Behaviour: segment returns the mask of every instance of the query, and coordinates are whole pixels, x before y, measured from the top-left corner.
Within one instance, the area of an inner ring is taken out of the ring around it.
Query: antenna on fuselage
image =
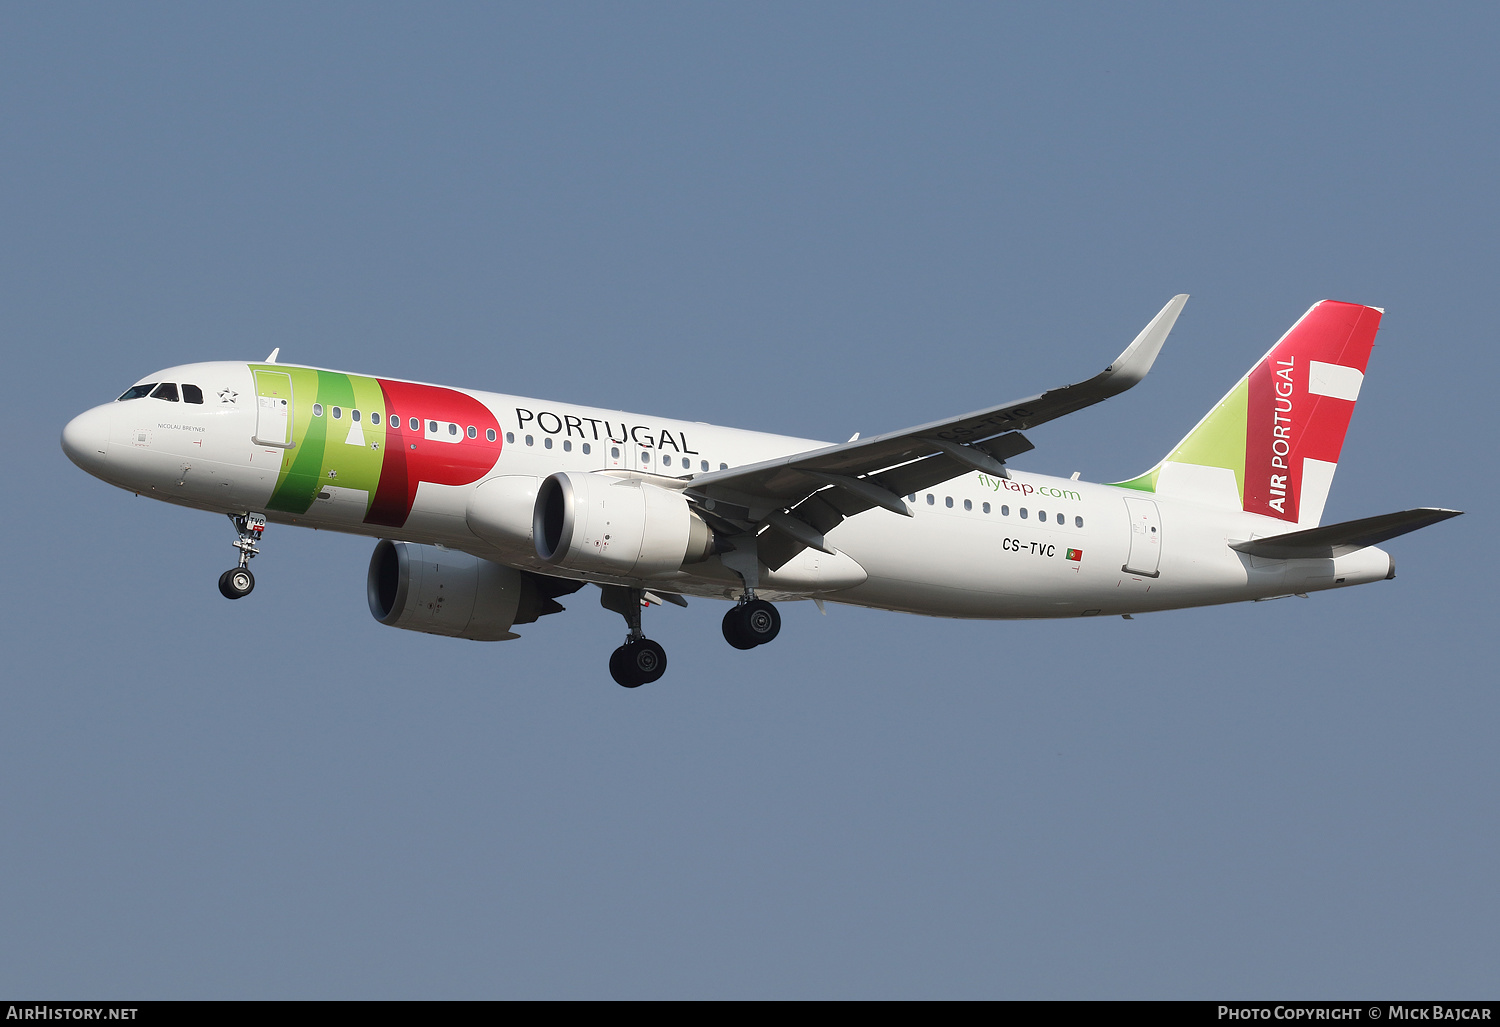
[[[264,363],[270,364],[274,364],[277,362],[277,358],[279,354],[279,347],[275,347],[265,360]]]

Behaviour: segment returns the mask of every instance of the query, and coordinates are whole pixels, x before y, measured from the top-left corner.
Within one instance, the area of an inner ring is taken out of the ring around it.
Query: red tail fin
[[[1298,523],[1305,500],[1315,501],[1314,523],[1321,511],[1360,389],[1382,313],[1378,308],[1325,300],[1312,307],[1251,372],[1248,379],[1246,456],[1243,509]]]

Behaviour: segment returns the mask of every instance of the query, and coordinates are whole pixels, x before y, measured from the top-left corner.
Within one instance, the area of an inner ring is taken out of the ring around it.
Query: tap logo
[[[498,421],[484,404],[467,394],[447,388],[305,368],[253,365],[251,370],[274,371],[283,383],[290,379],[291,400],[284,403],[291,447],[282,452],[282,466],[267,508],[305,515],[331,480],[348,494],[364,493],[366,524],[400,527],[407,523],[420,485],[462,486],[479,480],[494,467],[502,447]]]

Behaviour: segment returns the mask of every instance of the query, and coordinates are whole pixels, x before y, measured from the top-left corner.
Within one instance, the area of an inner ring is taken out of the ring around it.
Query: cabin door
[[[290,375],[284,372],[257,370],[253,373],[255,377],[257,400],[257,421],[254,442],[267,447],[291,448],[292,406],[292,389]]]
[[[1129,552],[1128,559],[1121,569],[1125,572],[1143,577],[1155,578],[1159,576],[1161,537],[1159,514],[1157,504],[1149,499],[1129,497],[1124,499],[1128,512],[1130,527]]]

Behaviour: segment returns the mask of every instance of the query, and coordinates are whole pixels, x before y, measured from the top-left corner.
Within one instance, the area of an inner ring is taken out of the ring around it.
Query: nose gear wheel
[[[249,560],[259,554],[258,545],[266,526],[265,515],[253,512],[242,515],[229,515],[238,536],[232,544],[239,552],[238,566],[222,573],[218,584],[221,594],[230,599],[238,599],[250,594],[255,584],[254,576],[248,569]]]
[[[220,577],[218,585],[221,594],[230,599],[237,599],[248,595],[254,588],[254,575],[246,568],[233,568],[223,573]]]

